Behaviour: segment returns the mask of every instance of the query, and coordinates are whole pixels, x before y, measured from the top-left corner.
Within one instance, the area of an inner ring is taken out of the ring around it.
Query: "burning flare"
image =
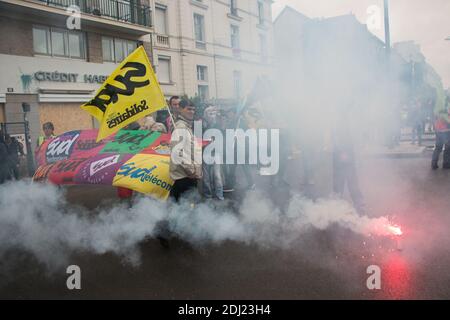
[[[403,232],[400,226],[391,222],[391,220],[387,217],[379,217],[381,218],[374,219],[370,219],[368,220],[367,229],[367,233],[378,236],[399,236],[403,234]]]
[[[401,230],[400,226],[396,225],[388,225],[387,227],[391,234],[394,235],[399,236],[403,234],[402,230]]]

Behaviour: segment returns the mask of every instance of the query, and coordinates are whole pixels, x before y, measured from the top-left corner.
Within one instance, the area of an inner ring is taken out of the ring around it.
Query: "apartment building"
[[[86,129],[96,127],[96,121],[88,114],[80,109],[80,105],[90,99],[105,79],[129,53],[142,43],[152,62],[165,95],[198,95],[205,99],[217,99],[231,101],[242,98],[250,91],[257,76],[270,76],[272,65],[272,33],[271,0],[58,0],[0,0],[0,31],[2,38],[0,45],[0,123],[11,123],[23,121],[22,103],[28,103],[31,108],[28,116],[32,142],[37,140],[43,123],[49,121],[54,123],[57,134],[76,129]],[[23,127],[9,126],[9,133],[23,134]]]
[[[0,122],[10,123],[23,121],[22,103],[27,102],[31,107],[28,115],[32,142],[41,134],[42,122],[53,121],[57,134],[70,130],[93,128],[96,124],[92,117],[80,109],[80,105],[90,98],[109,74],[116,68],[117,64],[141,43],[151,59],[152,55],[151,33],[152,33],[153,2],[145,0],[0,0],[0,33],[2,37],[0,44]],[[11,126],[9,131],[22,129]]]
[[[198,95],[207,100],[225,100],[230,101],[243,98],[251,89],[257,77],[270,75],[272,71],[273,35],[271,0],[155,0],[154,20],[155,24],[154,47],[154,59],[158,77],[164,92],[167,96],[185,94],[189,96]]]

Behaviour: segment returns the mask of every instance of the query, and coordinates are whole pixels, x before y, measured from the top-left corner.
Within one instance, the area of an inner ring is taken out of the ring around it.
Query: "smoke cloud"
[[[65,264],[72,253],[87,252],[95,254],[114,253],[133,265],[139,265],[139,253],[138,244],[146,239],[157,237],[157,223],[167,220],[173,235],[195,246],[202,246],[220,243],[227,240],[257,245],[263,247],[288,247],[301,235],[312,228],[323,230],[332,225],[338,225],[366,236],[386,218],[372,219],[364,216],[360,217],[348,202],[336,199],[324,199],[315,201],[293,194],[285,213],[277,208],[262,193],[255,191],[249,192],[237,211],[231,210],[228,203],[219,204],[203,202],[193,205],[193,197],[186,197],[178,205],[169,201],[165,203],[144,197],[137,198],[132,208],[121,204],[115,204],[109,207],[92,211],[67,203],[63,190],[51,185],[36,184],[22,181],[0,186],[0,259],[10,250],[19,249],[32,254],[49,268],[57,267]]]

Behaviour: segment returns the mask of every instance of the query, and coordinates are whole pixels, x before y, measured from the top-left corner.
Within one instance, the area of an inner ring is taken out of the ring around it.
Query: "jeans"
[[[224,200],[223,191],[222,165],[217,163],[209,164],[203,163],[202,169],[203,171],[203,192],[205,197],[209,198],[213,197],[213,193],[220,200]]]
[[[445,146],[445,148],[443,158],[443,166],[446,167],[450,167],[450,132],[436,132],[436,139],[435,148],[432,157],[432,164],[437,165],[439,159],[440,153],[441,153],[444,146]]]
[[[417,123],[413,126],[412,131],[412,143],[415,143],[417,136],[418,144],[420,145],[422,144],[422,140],[423,128],[421,123]]]

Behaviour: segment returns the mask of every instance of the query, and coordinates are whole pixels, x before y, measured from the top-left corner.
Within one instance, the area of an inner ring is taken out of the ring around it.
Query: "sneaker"
[[[433,169],[431,170],[435,170],[439,168],[437,163],[432,163],[431,168]]]
[[[255,190],[256,189],[256,185],[254,184],[251,185],[247,187],[249,188],[247,189],[251,190]]]
[[[232,188],[224,187],[223,191],[224,193],[227,192],[233,192],[234,190],[234,188]]]

